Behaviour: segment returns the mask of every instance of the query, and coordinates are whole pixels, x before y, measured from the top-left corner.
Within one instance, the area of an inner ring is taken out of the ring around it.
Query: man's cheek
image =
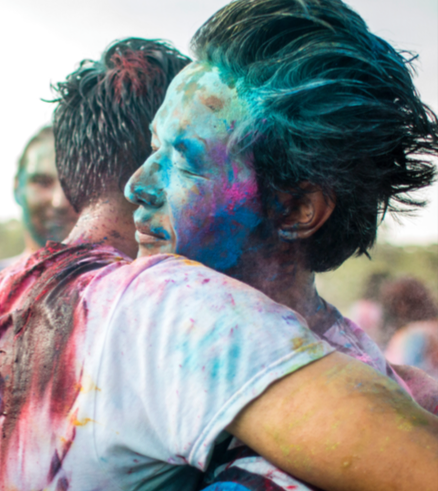
[[[26,200],[30,208],[42,208],[50,204],[50,199],[51,195],[50,191],[46,190],[46,189],[36,185],[29,185],[26,191]]]

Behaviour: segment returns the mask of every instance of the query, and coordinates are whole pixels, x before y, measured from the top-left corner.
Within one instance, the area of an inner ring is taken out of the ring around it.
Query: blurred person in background
[[[389,280],[389,272],[377,272],[370,274],[364,283],[363,292],[361,298],[352,305],[350,312],[350,318],[358,325],[382,348],[382,334],[383,312],[381,301],[381,289],[383,284]]]
[[[53,130],[51,126],[46,126],[41,129],[28,141],[18,162],[18,167],[14,182],[14,193],[16,201],[22,209],[25,249],[20,255],[8,258],[0,261],[0,270],[5,268],[23,256],[28,256],[43,247],[48,240],[61,242],[69,234],[76,222],[78,215],[65,197],[59,181],[55,164],[55,154]]]
[[[385,354],[390,362],[396,364],[411,365],[422,369],[434,378],[438,379],[438,307],[430,292],[423,283],[413,277],[404,277],[387,283],[382,289],[382,301],[385,321],[384,331],[390,339]]]

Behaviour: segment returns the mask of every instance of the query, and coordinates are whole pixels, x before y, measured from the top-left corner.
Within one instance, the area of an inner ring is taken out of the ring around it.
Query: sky
[[[189,42],[196,29],[213,13],[228,2],[222,0],[88,0],[0,0],[0,30],[1,62],[0,92],[1,96],[0,141],[2,152],[0,175],[0,220],[19,217],[20,211],[13,198],[12,186],[17,160],[27,140],[42,126],[50,122],[54,105],[41,100],[54,98],[49,85],[62,80],[77,67],[80,60],[98,58],[107,45],[116,39],[132,36],[170,40],[182,51],[189,55]],[[415,83],[423,99],[434,110],[438,112],[438,2],[434,0],[347,0],[349,4],[361,14],[373,32],[389,41],[398,48],[417,52],[421,56],[417,65],[418,76]],[[399,245],[438,243],[438,184],[424,195],[431,203],[414,218],[403,219],[402,225],[389,220],[380,236],[386,241]]]

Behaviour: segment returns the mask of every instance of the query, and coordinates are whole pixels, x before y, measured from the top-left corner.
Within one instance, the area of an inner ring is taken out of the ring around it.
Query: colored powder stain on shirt
[[[182,258],[184,257],[180,256],[183,261],[184,264],[188,266],[195,266],[199,264],[198,262],[190,260],[191,259]]]
[[[186,464],[203,469],[217,437],[246,404],[263,392],[270,383],[290,372],[290,367],[300,368],[316,359],[301,348],[297,357],[286,340],[305,337],[305,328],[298,319],[294,324],[282,320],[291,311],[272,302],[260,293],[193,262],[188,265],[176,256],[163,256],[159,259],[146,258],[124,265],[105,264],[106,255],[91,251],[81,256],[80,250],[70,261],[65,257],[69,273],[60,283],[58,277],[50,289],[50,268],[58,268],[57,259],[46,257],[52,264],[43,280],[39,271],[31,281],[42,281],[36,292],[44,302],[48,295],[61,307],[76,305],[71,330],[62,331],[66,337],[53,339],[53,346],[66,355],[50,371],[50,376],[59,368],[70,375],[58,378],[68,395],[71,386],[76,393],[73,401],[54,407],[54,415],[47,410],[54,394],[59,398],[62,391],[51,391],[52,376],[45,386],[37,376],[38,385],[42,390],[44,407],[37,392],[27,391],[31,404],[19,411],[18,426],[32,428],[33,432],[19,431],[23,438],[14,438],[20,443],[7,449],[8,470],[4,480],[19,489],[55,489],[66,474],[69,479],[69,489],[81,491],[85,480],[94,489],[133,489],[142,483],[152,490],[182,490],[187,491],[198,476],[182,479],[185,465],[169,466],[165,463],[171,456],[177,464]],[[133,468],[132,454],[134,450],[150,460],[147,469],[140,462],[134,479],[126,480],[126,469]],[[66,284],[80,285],[80,304],[75,303]],[[188,337],[181,327],[189,318],[196,322],[196,328]],[[309,330],[307,345],[320,341]],[[52,482],[46,483],[49,467],[56,473]],[[322,342],[322,356],[333,351],[326,343]],[[21,473],[22,455],[26,456],[27,468]],[[62,255],[65,250],[59,246],[50,253]],[[179,287],[188,283],[193,286],[193,291]],[[176,476],[172,487],[167,476]],[[114,482],[107,482],[107,475],[114,476]],[[56,451],[57,456],[51,468],[50,462]],[[96,261],[105,266],[94,269]],[[0,349],[4,348],[4,336],[0,341]],[[32,369],[39,368],[36,362],[31,364]],[[82,341],[82,330],[88,334]],[[20,289],[21,295],[25,296],[26,289]],[[181,397],[175,396],[175,390],[180,391]],[[99,444],[93,447],[94,437]],[[265,306],[255,315],[260,305]]]
[[[80,421],[76,419],[75,419],[71,422],[76,426],[84,426],[90,422],[94,423],[97,422],[90,418],[84,418],[84,419]]]
[[[79,389],[81,393],[86,393],[96,391],[100,392],[102,390],[91,380],[92,379],[88,376],[83,375],[82,382]]]
[[[292,348],[294,351],[298,350],[303,346],[304,342],[305,341],[301,338],[293,338],[292,341]]]
[[[299,348],[297,351],[298,352],[302,351],[304,348],[307,352],[308,351],[316,358],[321,357],[321,356],[323,352],[322,352],[320,343],[313,343],[309,345],[307,345],[307,350],[304,346]]]
[[[7,288],[8,298],[2,303],[0,315],[13,309],[18,300],[22,304],[12,318],[14,323],[8,332],[15,335],[9,342],[3,339],[8,352],[18,363],[2,367],[2,375],[12,369],[13,377],[4,395],[5,405],[10,409],[2,425],[3,435],[0,451],[3,455],[7,450],[21,445],[22,436],[33,423],[36,407],[44,411],[44,416],[39,419],[39,428],[34,437],[36,448],[49,452],[48,443],[41,440],[46,430],[57,427],[63,436],[58,440],[61,445],[56,444],[50,469],[53,480],[75,436],[74,428],[68,429],[63,421],[68,421],[68,415],[82,387],[81,374],[77,369],[76,354],[82,343],[82,328],[87,310],[83,309],[81,318],[76,318],[76,307],[79,301],[81,292],[88,283],[81,278],[83,274],[108,264],[108,257],[103,254],[94,254],[93,261],[89,261],[91,246],[68,247],[50,242],[46,248],[35,254]],[[26,291],[32,284],[33,288],[22,297],[23,286]],[[3,465],[0,472],[6,471]]]

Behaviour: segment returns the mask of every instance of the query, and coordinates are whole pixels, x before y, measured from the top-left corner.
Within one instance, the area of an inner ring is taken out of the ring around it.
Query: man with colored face
[[[152,129],[152,154],[147,161],[132,178],[126,189],[126,196],[133,202],[142,205],[134,212],[140,256],[169,251],[189,257],[220,271],[230,272],[248,252],[262,256],[268,253],[273,241],[267,240],[269,232],[259,192],[256,174],[248,156],[234,156],[229,149],[236,126],[249,117],[249,111],[246,103],[238,98],[236,89],[223,82],[219,69],[192,62],[172,83],[164,103],[156,115]]]
[[[435,177],[435,167],[423,154],[438,153],[438,130],[436,116],[420,102],[413,85],[408,60],[381,39],[371,34],[361,18],[340,1],[237,0],[216,13],[196,34],[191,45],[198,59],[176,76],[152,125],[152,155],[130,180],[124,193],[131,202],[140,206],[134,214],[140,257],[167,251],[181,254],[247,283],[279,302],[297,311],[305,317],[311,329],[336,348],[399,380],[374,342],[318,295],[313,274],[337,267],[354,253],[363,254],[374,244],[380,214],[387,210],[399,211],[397,203],[419,206],[423,205],[411,192],[429,185]],[[265,489],[259,484],[269,477],[270,484],[309,489],[280,473],[273,479],[277,470],[233,441],[231,456],[240,448],[241,459],[224,461],[215,474],[213,490],[230,489],[231,483],[250,484],[246,489]],[[428,408],[436,413],[438,400],[432,397]],[[385,486],[395,486],[389,477]]]
[[[436,468],[428,464],[438,452],[437,420],[417,406],[395,383],[358,361],[341,354],[309,330],[303,318],[253,288],[181,256],[163,253],[131,262],[128,256],[135,250],[133,223],[129,219],[134,207],[122,199],[121,189],[131,174],[150,153],[148,128],[170,81],[189,61],[166,44],[139,39],[130,39],[113,44],[96,63],[87,60],[57,88],[60,98],[55,114],[55,133],[59,174],[69,200],[80,212],[78,223],[64,244],[52,243],[23,263],[0,275],[0,346],[1,404],[0,481],[5,489],[66,489],[73,490],[110,489],[191,490],[196,486],[216,444],[227,437],[226,429],[289,472],[328,489],[355,489],[359,477],[362,490],[384,489],[387,481],[402,490],[417,486],[425,488],[438,477]],[[238,218],[239,250],[246,248],[246,235],[239,225],[242,219],[256,231],[262,213],[252,187],[245,182],[253,175],[243,162],[234,169],[240,180],[234,194],[226,191]],[[171,244],[173,230],[164,219],[154,222],[152,230],[138,228],[138,240],[156,250],[159,239]],[[163,207],[161,191],[177,176],[157,174],[159,185],[148,188],[147,207]],[[221,214],[225,205],[208,183],[203,190],[215,193],[201,222],[214,228],[209,216],[216,208]],[[418,458],[417,473],[392,472],[402,455],[410,461]],[[389,448],[383,459],[375,460],[375,446]],[[227,254],[221,254],[224,266],[234,264]],[[382,483],[379,476],[387,474],[388,478]]]
[[[130,182],[140,183],[133,197],[128,187],[126,196],[135,203],[141,204],[134,214],[137,230],[136,235],[141,255],[163,252],[174,252],[194,259],[220,271],[227,271],[238,263],[242,254],[251,245],[254,249],[260,246],[259,231],[263,216],[255,173],[245,159],[232,158],[227,148],[235,123],[246,117],[245,108],[235,97],[236,91],[222,82],[216,69],[206,70],[199,64],[191,64],[172,86],[165,103],[158,112],[152,130],[152,154],[148,161]]]
[[[61,241],[66,238],[76,222],[78,215],[65,197],[59,181],[55,164],[55,155],[53,131],[51,127],[44,127],[28,142],[19,160],[17,173],[14,184],[15,199],[22,209],[24,230],[25,249],[21,256],[0,261],[0,269],[4,268],[22,256],[28,256],[45,245],[48,240]]]

